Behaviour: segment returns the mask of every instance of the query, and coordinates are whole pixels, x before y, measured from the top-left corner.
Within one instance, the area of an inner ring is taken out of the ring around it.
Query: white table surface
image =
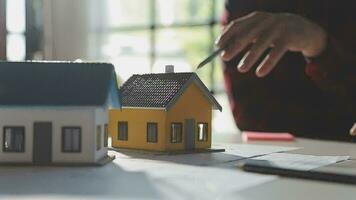
[[[194,162],[176,159],[172,156],[156,157],[150,154],[124,153],[110,152],[118,156],[113,162],[101,167],[45,167],[23,166],[16,167],[6,166],[0,167],[0,199],[299,199],[356,199],[356,186],[305,180],[301,180],[249,173],[241,171],[235,166],[238,161],[224,162],[232,158],[220,153],[211,153],[195,157]],[[322,155],[350,155],[352,160],[321,168],[323,170],[339,170],[345,172],[356,173],[356,144],[348,143],[322,141],[303,139],[298,139],[294,142],[256,142],[252,144],[304,147],[291,153]],[[220,143],[228,141],[240,142],[236,134],[234,135],[226,135],[216,140]],[[203,166],[199,163],[199,159],[209,161]],[[253,187],[255,181],[262,182]]]
[[[329,199],[356,199],[356,185],[349,185],[333,183],[305,180],[286,178],[278,178],[277,180],[256,186],[239,192],[235,195],[244,199],[320,199],[324,200]],[[354,174],[356,174],[356,143],[352,143],[329,141],[324,141],[299,138],[292,142],[250,142],[246,144],[269,145],[303,147],[296,150],[288,151],[288,153],[319,155],[332,155],[330,156],[346,155],[350,155],[350,160],[319,168],[318,170],[327,171],[336,171]],[[241,143],[241,139],[233,134],[226,134],[225,137],[220,137],[216,138],[218,141],[223,143],[228,141],[236,143]]]

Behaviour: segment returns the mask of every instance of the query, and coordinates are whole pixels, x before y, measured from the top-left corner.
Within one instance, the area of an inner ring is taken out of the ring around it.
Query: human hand
[[[353,126],[350,130],[350,135],[355,136],[356,136],[356,124],[355,122]]]
[[[250,14],[232,21],[224,30],[217,40],[216,45],[220,48],[227,47],[221,54],[223,61],[229,61],[252,43],[251,47],[241,60],[237,67],[238,70],[243,73],[249,71],[269,47],[271,49],[268,54],[258,66],[256,70],[256,75],[259,77],[263,77],[270,73],[286,51],[300,52],[307,57],[313,57],[317,56],[322,52],[326,45],[327,35],[325,31],[318,25],[300,16],[286,13],[277,13],[277,14],[262,12],[254,12]]]

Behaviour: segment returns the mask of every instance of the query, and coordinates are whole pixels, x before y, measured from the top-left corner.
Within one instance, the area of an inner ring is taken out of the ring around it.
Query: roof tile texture
[[[160,108],[168,106],[167,105],[177,93],[191,77],[194,73],[161,73],[159,74],[152,74],[134,75],[125,82],[121,88],[122,101],[122,105],[128,107],[156,107]]]

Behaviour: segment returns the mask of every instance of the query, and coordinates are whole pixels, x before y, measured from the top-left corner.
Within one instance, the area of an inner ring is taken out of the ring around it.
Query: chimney
[[[174,73],[174,65],[166,65],[165,68],[165,73]]]

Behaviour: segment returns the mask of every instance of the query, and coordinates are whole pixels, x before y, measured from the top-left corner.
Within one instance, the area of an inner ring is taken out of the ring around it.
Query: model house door
[[[193,119],[186,119],[185,122],[185,149],[188,150],[193,150],[195,147],[195,120]]]
[[[33,163],[36,164],[46,164],[51,163],[52,159],[52,123],[50,122],[37,122],[35,123],[34,124],[34,128],[33,149]]]

